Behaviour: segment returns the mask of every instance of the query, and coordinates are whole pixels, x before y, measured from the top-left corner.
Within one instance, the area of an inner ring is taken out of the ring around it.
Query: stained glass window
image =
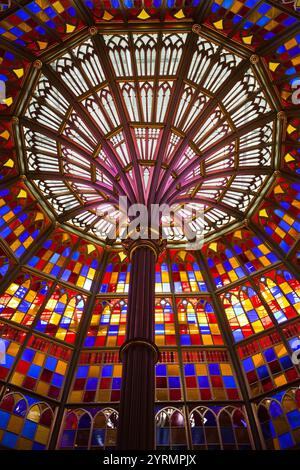
[[[79,363],[76,370],[72,387],[70,391],[69,398],[69,403],[104,402],[118,402],[120,398],[121,381],[122,373],[122,366],[119,360],[119,356],[117,352],[112,351],[108,352],[82,352],[80,356]]]
[[[35,392],[43,396],[47,396],[54,399],[59,399],[61,394],[66,374],[71,356],[71,350],[67,348],[33,335],[32,335],[24,348],[11,377],[9,381],[13,384]]]
[[[46,298],[50,286],[49,282],[41,280],[36,277],[25,274],[20,274],[9,286],[0,298],[0,317],[6,320],[10,320],[19,324],[31,325]]]
[[[212,303],[202,299],[201,300],[194,298],[188,298],[186,299],[177,299],[177,305],[179,328],[180,340],[181,346],[196,345],[202,345],[206,346],[211,345],[221,345],[223,342],[215,312]]]
[[[63,426],[63,431],[59,446],[60,449],[68,450],[73,449],[113,449],[116,444],[116,435],[118,420],[118,414],[116,410],[109,408],[100,409],[98,408],[94,408],[87,410],[82,409],[69,410],[66,414]]]
[[[245,285],[232,289],[221,296],[225,312],[234,338],[236,342],[245,339],[254,334],[259,333],[273,326],[273,322],[270,316],[257,293],[249,283]]]
[[[127,308],[127,300],[102,300],[98,299],[95,306],[90,324],[84,344],[85,347],[89,348],[106,346],[111,347],[121,346],[125,339],[126,326]]]
[[[159,411],[156,415],[155,422],[156,420],[156,448],[159,450],[170,449],[174,449],[178,450],[183,449],[187,449],[187,440],[185,422],[184,415],[182,410],[175,408],[171,407],[167,407]]]
[[[116,292],[121,293],[128,292],[129,286],[130,268],[131,266],[126,257],[126,255],[121,252],[120,253],[112,254],[108,261],[105,273],[103,277],[100,289],[100,293],[112,293]]]
[[[77,240],[77,238],[71,236],[65,232],[58,230],[53,233],[50,239],[47,239],[43,245],[28,263],[29,266],[53,276],[57,278],[71,253],[72,247]]]
[[[63,2],[58,1],[53,4],[47,1],[41,5],[37,2],[33,1],[26,7],[18,9],[17,14],[10,14],[6,19],[0,22],[0,28],[1,35],[8,38],[16,44],[25,47],[34,52],[37,53],[54,44],[57,42],[57,36],[53,34],[56,30],[63,36],[70,34],[78,27],[82,26],[82,22],[78,18],[72,4],[68,0]]]
[[[297,351],[300,349],[300,324],[298,320],[297,322],[293,323],[290,325],[285,326],[282,330],[284,335],[288,341],[291,351],[293,351],[296,355],[295,359],[297,360],[299,355]]]
[[[279,180],[270,197],[271,202],[265,202],[260,209],[258,213],[254,218],[254,221],[262,225],[265,231],[281,248],[286,253],[287,253],[299,237],[300,229],[299,206],[300,208],[300,186],[297,184],[292,184],[290,185]]]
[[[183,251],[175,252],[171,251],[171,260],[172,274],[175,292],[177,293],[184,292],[206,292],[207,288],[201,271],[198,263],[192,253]]]
[[[175,323],[173,310],[172,303],[171,299],[161,298],[163,299],[157,299],[155,305],[155,343],[159,346],[172,345],[176,345]]]
[[[182,399],[181,379],[180,375],[180,371],[178,359],[178,353],[175,351],[161,351],[160,357],[159,361],[156,366],[156,401],[177,401]]]
[[[14,186],[5,189],[1,189],[0,196],[1,217],[0,224],[1,227],[8,223],[22,211],[26,206],[31,205],[33,201],[28,192],[23,186]],[[4,131],[2,134],[8,133],[8,131]]]
[[[52,408],[44,402],[34,399],[30,396],[22,394],[18,392],[5,394],[0,403],[0,441],[2,445],[10,449],[29,450],[42,450],[46,449],[49,440],[54,416]]]
[[[257,407],[257,413],[260,423],[266,447],[269,450],[289,449],[293,447],[298,441],[300,422],[299,389],[289,389],[285,392],[277,393],[267,397],[260,402]]]
[[[272,334],[265,336],[246,345],[238,347],[238,353],[240,357],[251,395],[255,396],[265,392],[269,392],[276,388],[287,384],[298,378],[299,374],[292,362],[290,354],[277,332]]]
[[[209,407],[201,406],[192,410],[189,418],[192,437],[193,450],[216,450],[220,449],[233,450],[243,450],[252,449],[249,432],[249,427],[243,409],[229,406],[227,407]]]
[[[276,35],[282,33],[286,27],[294,25],[297,20],[293,16],[283,12],[280,8],[276,8],[271,4],[267,2],[262,3],[257,0],[250,0],[237,3],[233,0],[217,0],[212,4],[211,15],[208,19],[216,29],[220,31],[224,31],[231,33],[235,26],[240,24],[239,31],[235,33],[235,38],[244,44],[249,46],[258,46],[276,37]]]
[[[60,340],[71,344],[75,343],[77,333],[80,327],[82,317],[86,302],[86,297],[78,294],[74,291],[68,290],[58,287],[56,289],[48,300],[36,324],[35,328],[38,332],[43,333],[56,338]]]
[[[155,291],[158,292],[170,292],[171,290],[170,281],[169,270],[165,255],[161,255],[163,256],[160,256],[157,263],[156,262],[155,271]]]
[[[273,252],[271,248],[258,237],[249,230],[244,229],[242,230],[238,230],[233,233],[231,241],[234,251],[239,257],[247,271],[250,273],[265,267],[269,266],[278,261],[277,256]]]
[[[9,189],[1,190],[0,195],[0,235],[3,240],[5,240],[12,251],[18,258],[25,253],[25,252],[44,229],[47,222],[44,213],[31,203],[31,199],[26,189],[20,188],[13,189],[10,194]],[[8,199],[9,204],[6,203]]]
[[[299,64],[300,48],[300,35],[296,34],[295,36],[285,41],[277,48],[276,53],[267,59],[269,69],[271,72],[275,80],[279,80],[286,77],[282,85],[281,92],[281,97],[285,102],[290,103],[291,101],[293,90],[292,86],[296,77],[297,80],[297,73]]]
[[[261,293],[271,310],[277,322],[281,323],[298,315],[300,311],[300,282],[287,270],[270,271],[260,278],[256,278],[256,282],[260,289]]]
[[[231,31],[232,27],[242,21],[244,15],[248,15],[252,9],[258,4],[258,0],[254,0],[242,1],[237,3],[233,0],[216,0],[212,5],[208,21],[212,23],[216,29],[228,31]],[[252,40],[252,36],[250,36],[250,39],[242,41],[247,44],[251,44]]]
[[[241,278],[245,276],[245,273],[242,268],[237,258],[234,254],[232,250],[228,248],[221,242],[213,242],[203,249],[207,258],[207,263],[217,288],[222,287]]]
[[[4,277],[8,270],[11,264],[9,258],[5,255],[4,251],[0,248],[0,279],[2,279]]]
[[[0,379],[3,380],[7,379],[7,377],[14,364],[21,347],[25,340],[27,335],[27,333],[3,323],[0,323],[0,337],[1,341],[0,360]]]
[[[61,275],[61,279],[85,290],[90,290],[96,273],[100,266],[99,259],[101,250],[93,244],[80,240],[79,245],[72,253]]]
[[[188,401],[211,400],[236,400],[240,399],[240,395],[238,387],[231,364],[228,358],[228,354],[226,351],[194,350],[192,351],[183,351],[183,358],[185,382],[186,393]]]

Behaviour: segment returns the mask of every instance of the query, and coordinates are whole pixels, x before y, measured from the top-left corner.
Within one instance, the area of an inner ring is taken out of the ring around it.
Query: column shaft
[[[129,291],[127,328],[125,345],[121,350],[121,355],[123,366],[121,398],[120,403],[120,412],[117,447],[121,450],[149,450],[154,449],[154,412],[155,390],[155,364],[156,360],[155,347],[153,343],[154,337],[155,276],[155,268],[156,256],[153,249],[141,244],[136,247],[132,254],[131,277]]]

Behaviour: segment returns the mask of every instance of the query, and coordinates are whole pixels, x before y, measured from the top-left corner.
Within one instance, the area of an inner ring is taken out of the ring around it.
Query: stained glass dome
[[[172,204],[188,216],[195,206],[204,210],[204,218],[192,220],[205,234],[202,250],[188,251],[184,248],[184,234],[177,230],[167,231],[168,244],[155,263],[154,339],[160,355],[155,368],[155,424],[157,449],[287,449],[300,447],[300,370],[298,356],[300,341],[300,180],[300,98],[298,88],[300,77],[300,11],[298,2],[243,0],[168,0],[146,1],[40,0],[19,2],[15,0],[0,12],[0,105],[0,279],[0,447],[6,449],[116,449],[123,376],[120,349],[126,340],[132,262],[119,237],[111,238],[112,227],[118,216],[118,197],[127,196],[129,203]]]
[[[249,209],[255,207],[256,198],[268,184],[278,160],[275,144],[278,134],[276,113],[271,97],[264,93],[263,78],[259,82],[259,67],[254,68],[259,56],[242,57],[203,37],[184,33],[139,34],[132,33],[120,35],[96,35],[82,42],[48,64],[39,64],[42,70],[21,123],[25,147],[22,157],[26,175],[53,209],[59,222],[68,223],[104,240],[112,229],[111,218],[118,217],[118,196],[128,196],[128,203],[153,203],[184,204],[187,212],[192,204],[199,204],[205,211],[204,219],[195,222],[204,225],[204,233],[210,233],[246,218]],[[170,234],[170,239],[176,239],[176,234]]]

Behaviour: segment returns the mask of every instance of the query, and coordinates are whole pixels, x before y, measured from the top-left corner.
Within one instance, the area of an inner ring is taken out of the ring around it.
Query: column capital
[[[138,249],[144,248],[146,247],[152,250],[155,256],[156,261],[161,253],[165,250],[167,242],[167,240],[163,239],[140,239],[134,240],[128,238],[128,239],[124,240],[122,243],[124,250],[131,260],[134,252]]]
[[[122,363],[122,357],[124,352],[130,348],[134,346],[143,346],[149,349],[150,349],[153,354],[155,359],[155,363],[158,362],[159,356],[160,354],[158,348],[155,343],[145,338],[133,338],[135,339],[128,340],[122,345],[119,351],[119,356]]]

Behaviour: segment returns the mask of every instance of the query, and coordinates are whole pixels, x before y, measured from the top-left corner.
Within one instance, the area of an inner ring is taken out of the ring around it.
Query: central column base
[[[156,347],[153,343],[147,343],[146,340],[140,338],[124,344],[120,352],[121,357],[124,365],[123,376],[125,380],[120,407],[120,424],[118,436],[118,448],[121,450],[152,450],[155,448],[154,435],[154,413],[155,391],[155,364],[158,358],[158,351]]]

